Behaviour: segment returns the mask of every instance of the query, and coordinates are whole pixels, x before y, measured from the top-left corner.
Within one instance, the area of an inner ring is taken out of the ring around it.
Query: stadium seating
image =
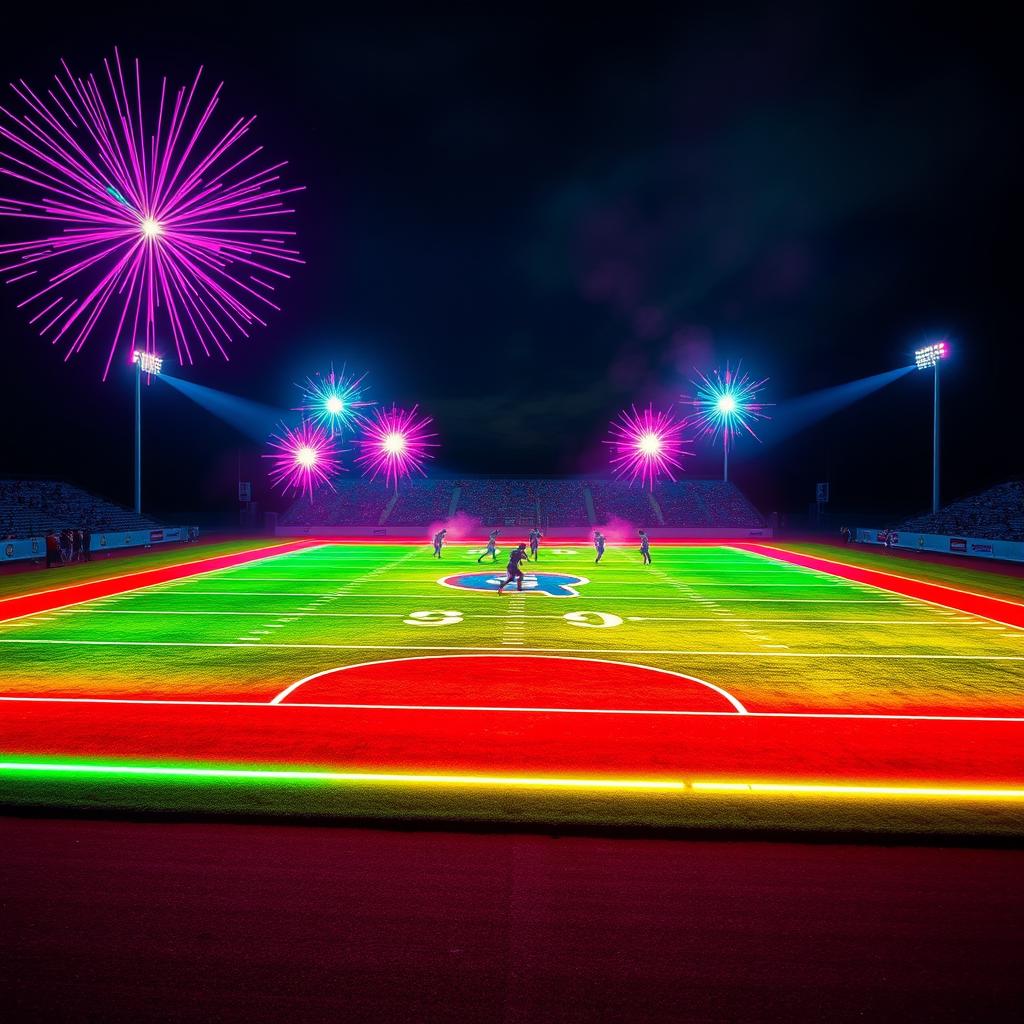
[[[50,480],[7,480],[0,480],[0,537],[7,539],[37,537],[67,529],[80,529],[91,533],[153,529],[160,525],[153,520],[63,482]]]
[[[618,481],[601,480],[505,478],[501,479],[447,479],[403,481],[396,492],[381,482],[345,480],[335,482],[336,490],[320,489],[311,503],[308,497],[297,500],[281,519],[283,526],[397,526],[426,527],[446,520],[452,512],[488,526],[588,527],[620,520],[639,527],[762,528],[765,521],[734,485],[720,481],[699,480],[659,483],[653,492]]]
[[[592,496],[597,523],[605,524],[614,519],[621,519],[637,526],[653,527],[662,525],[659,521],[647,489],[636,485],[632,487],[616,481],[587,480],[583,483]]]
[[[970,537],[1020,542],[1024,540],[1024,481],[1013,481],[996,486],[980,494],[956,502],[941,509],[937,513],[918,516],[907,521],[898,528],[902,531],[944,535],[958,535]]]
[[[387,507],[394,497],[394,489],[381,481],[357,480],[335,480],[333,489],[325,487],[316,492],[311,501],[308,496],[298,498],[280,519],[282,525],[296,526],[379,525]]]
[[[397,500],[387,513],[384,522],[388,525],[423,525],[437,522],[446,518],[450,509],[453,490],[453,482],[449,480],[430,480],[422,479],[405,482],[398,490]]]

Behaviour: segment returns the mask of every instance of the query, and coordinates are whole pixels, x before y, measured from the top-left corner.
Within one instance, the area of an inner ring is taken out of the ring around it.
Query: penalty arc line
[[[726,690],[714,684],[690,675],[661,668],[601,659],[572,657],[552,660],[582,662],[591,664],[612,665],[629,668],[635,668],[684,679],[689,682],[695,682],[712,690],[728,701],[736,710],[738,714],[746,714],[747,710],[741,702]],[[430,655],[378,660],[323,670],[292,683],[273,698],[270,704],[280,704],[292,693],[304,684],[322,676],[370,666],[400,664],[405,662],[439,660]],[[519,657],[534,660],[545,660],[544,656],[524,654]],[[488,655],[470,654],[465,658],[486,658]]]

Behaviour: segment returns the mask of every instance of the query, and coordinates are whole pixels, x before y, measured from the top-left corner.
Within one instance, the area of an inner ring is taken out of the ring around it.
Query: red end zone
[[[757,785],[1010,790],[1024,797],[1020,755],[1024,719],[1007,719],[746,713],[731,695],[702,680],[640,666],[539,656],[489,655],[398,660],[331,670],[297,681],[268,703],[4,699],[4,762],[7,767],[32,761],[316,771],[378,775],[485,776],[499,785],[502,779],[670,780],[696,786],[712,782]],[[554,672],[561,692],[576,695],[571,704],[544,699]]]

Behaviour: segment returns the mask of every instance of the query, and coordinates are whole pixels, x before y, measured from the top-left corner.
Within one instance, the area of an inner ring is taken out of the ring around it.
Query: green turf
[[[543,549],[541,567],[589,577],[578,598],[525,597],[522,644],[506,633],[513,607],[507,597],[444,588],[435,581],[443,574],[482,569],[464,548],[449,548],[440,566],[423,547],[334,545],[301,551],[0,625],[6,691],[101,696],[166,695],[266,700],[297,679],[328,668],[384,658],[465,651],[524,650],[634,662],[683,672],[722,686],[752,710],[882,710],[944,707],[964,712],[1020,707],[1024,632],[732,548],[657,548],[655,565],[645,568],[635,550],[611,548],[599,567],[582,547],[573,556]],[[610,614],[622,621],[610,626],[580,625],[564,618],[584,612]],[[445,625],[418,624],[411,613],[457,612],[457,620]]]
[[[442,587],[439,576],[502,567],[477,564],[475,550],[452,545],[439,564],[426,546],[344,545],[311,548],[0,625],[3,690],[8,694],[268,701],[288,685],[317,671],[369,661],[431,654],[525,651],[637,663],[692,675],[721,686],[751,710],[784,711],[999,713],[1019,715],[1024,711],[1024,631],[729,547],[654,547],[655,565],[645,568],[636,549],[612,547],[598,567],[589,547],[543,548],[538,568],[587,576],[578,598],[557,599],[532,593],[521,599]],[[934,803],[907,812],[892,808],[872,817],[861,805],[827,806],[807,800],[763,805],[704,797],[685,803],[646,796],[625,802],[588,794],[568,805],[551,794],[519,794],[498,799],[475,793],[409,793],[397,787],[274,786],[257,795],[238,785],[211,784],[193,788],[166,782],[114,786],[40,779],[0,788],[7,802],[268,811],[287,813],[517,820],[636,824],[801,827],[903,827],[913,820],[955,829],[964,815],[989,832],[1006,828],[1007,811],[991,806],[982,811],[949,808],[936,818]],[[412,613],[455,613],[447,624],[422,624]],[[572,698],[551,680],[551,702]],[[595,612],[617,617],[604,626]]]

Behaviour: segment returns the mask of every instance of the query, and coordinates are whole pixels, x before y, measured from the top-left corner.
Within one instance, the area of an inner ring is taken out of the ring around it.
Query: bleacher
[[[154,520],[61,481],[0,479],[0,538],[11,539],[38,537],[68,529],[81,530],[91,533],[149,530],[159,527]]]
[[[385,521],[387,525],[423,525],[441,521],[447,517],[451,503],[453,488],[452,481],[440,480],[418,479],[405,482],[399,487],[397,499],[388,512]]]
[[[624,520],[638,527],[654,527],[662,525],[658,519],[647,489],[636,485],[630,487],[626,484],[618,481],[586,480],[583,484],[592,496],[597,524],[606,524],[613,520]]]
[[[379,481],[336,480],[335,489],[321,488],[312,500],[299,498],[281,518],[282,527],[425,527],[445,521],[453,514],[486,526],[502,526],[586,529],[620,520],[638,527],[759,529],[765,521],[734,484],[711,480],[692,480],[657,484],[653,492],[618,481],[591,479],[444,479],[401,481],[397,491]]]
[[[911,533],[963,536],[1024,543],[1024,481],[1011,481],[992,488],[984,492],[953,503],[934,513],[911,518],[899,526],[899,530]]]

